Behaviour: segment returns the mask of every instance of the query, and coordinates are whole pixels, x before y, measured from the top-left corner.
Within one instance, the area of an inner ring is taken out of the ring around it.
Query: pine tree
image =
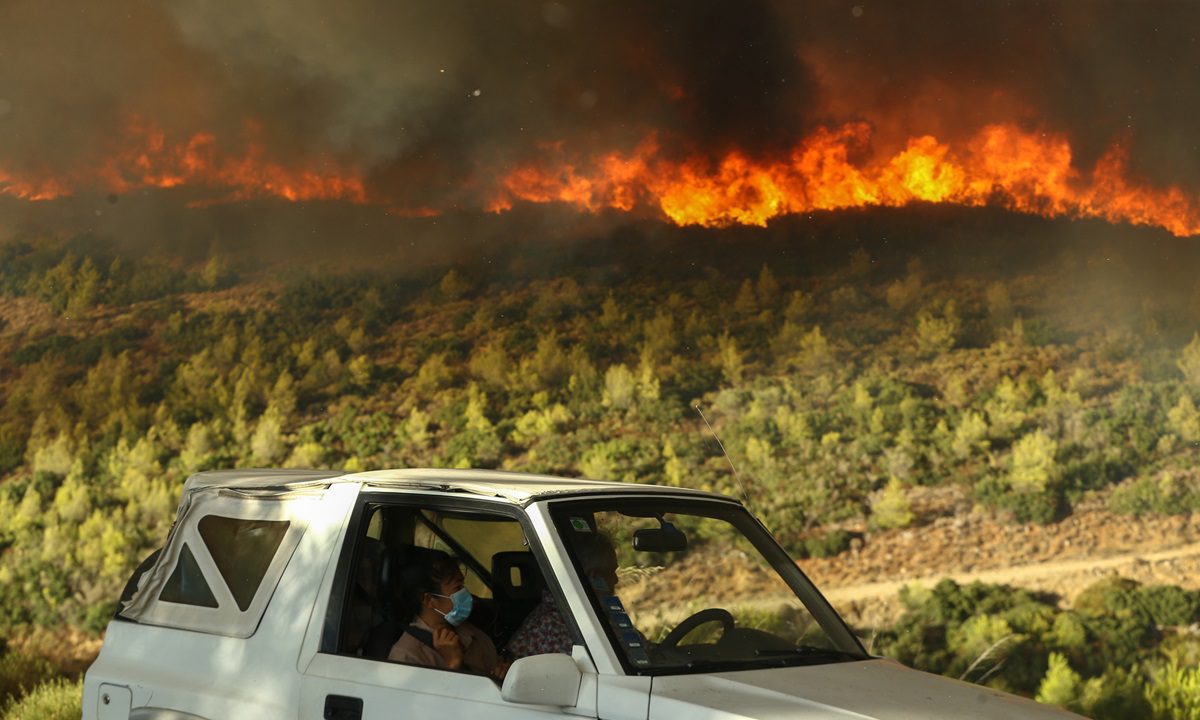
[[[1200,388],[1200,333],[1196,333],[1191,341],[1181,352],[1181,356],[1178,362],[1178,366],[1187,382],[1193,387]]]
[[[884,529],[892,529],[908,527],[914,519],[910,503],[905,492],[904,485],[897,477],[893,476],[882,491],[871,504],[871,522],[876,527]]]
[[[1061,653],[1051,652],[1049,656],[1049,667],[1039,687],[1036,698],[1039,702],[1066,707],[1074,703],[1080,692],[1081,679],[1080,675],[1070,668],[1066,658]]]

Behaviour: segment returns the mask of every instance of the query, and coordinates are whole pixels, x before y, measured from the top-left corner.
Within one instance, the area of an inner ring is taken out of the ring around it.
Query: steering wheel
[[[735,619],[730,612],[721,608],[708,608],[697,612],[686,618],[667,634],[659,644],[659,648],[674,648],[687,635],[699,626],[709,622],[721,622],[724,633],[728,633],[735,628]]]

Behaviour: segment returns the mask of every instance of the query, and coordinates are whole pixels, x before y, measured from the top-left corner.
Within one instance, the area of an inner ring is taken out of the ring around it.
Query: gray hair
[[[597,568],[603,565],[608,559],[616,554],[613,541],[607,534],[599,532],[592,532],[588,533],[576,533],[572,543],[574,551],[585,571]]]

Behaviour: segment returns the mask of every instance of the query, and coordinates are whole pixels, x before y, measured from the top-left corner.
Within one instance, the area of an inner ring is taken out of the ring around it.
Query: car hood
[[[870,718],[878,720],[963,720],[1028,720],[1076,718],[1080,716],[995,690],[914,670],[889,660],[874,660],[776,669],[657,677],[653,680],[649,720],[673,720],[686,717],[718,720],[793,718]]]

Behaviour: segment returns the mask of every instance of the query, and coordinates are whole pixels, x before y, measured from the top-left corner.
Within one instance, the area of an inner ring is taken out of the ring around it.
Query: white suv
[[[400,470],[347,474],[287,469],[199,473],[188,480],[174,526],[163,547],[135,573],[85,683],[83,720],[147,720],[475,718],[587,717],[619,720],[706,718],[1058,718],[1077,716],[988,689],[927,674],[867,654],[845,623],[762,526],[735,499],[683,489],[482,471]],[[473,601],[469,621],[503,652],[531,613],[556,613],[567,642],[562,651],[512,659],[502,679],[386,659],[413,618],[401,610],[406,560],[435,549],[454,556]],[[597,582],[581,549],[600,536],[620,561],[613,582]]]

